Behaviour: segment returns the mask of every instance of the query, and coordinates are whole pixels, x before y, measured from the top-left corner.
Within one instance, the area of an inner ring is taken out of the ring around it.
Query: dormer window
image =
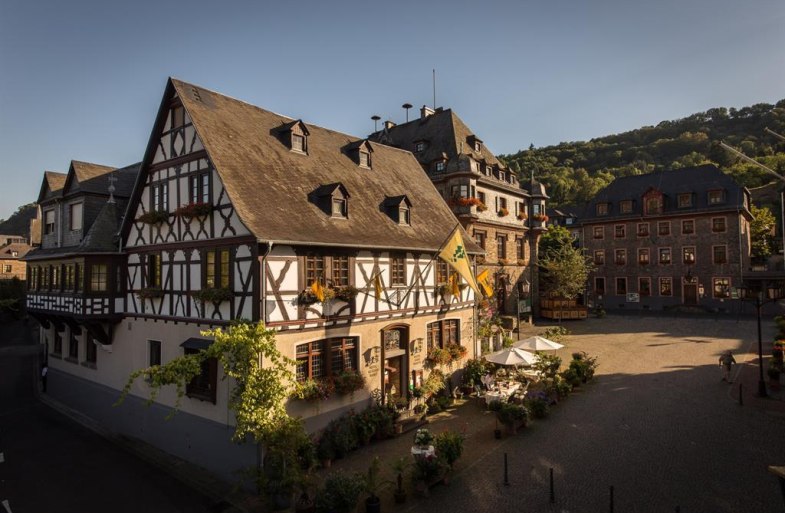
[[[608,215],[609,211],[609,207],[608,203],[598,203],[596,206],[596,215],[599,216],[604,216]]]
[[[318,188],[312,193],[311,200],[326,214],[334,218],[348,218],[348,201],[350,196],[346,188],[340,183],[332,183],[334,184],[323,185]]]
[[[644,212],[645,215],[657,215],[663,213],[664,203],[664,197],[662,193],[652,188],[644,194],[643,198]]]
[[[435,168],[436,172],[444,172],[446,168],[446,161],[441,160],[443,161],[437,161],[435,165]]]
[[[500,170],[499,171],[499,179],[502,181],[506,181],[506,174],[504,171]]]
[[[391,219],[400,225],[411,226],[411,203],[406,195],[399,196],[391,197],[386,198],[383,205],[386,213]]]
[[[350,143],[343,147],[342,151],[354,161],[358,166],[369,169],[372,169],[372,157],[373,149],[370,143],[366,140],[360,140]]]
[[[300,120],[297,120],[284,124],[277,129],[282,142],[288,146],[292,152],[307,154],[308,152],[308,141],[309,131],[306,125]]]
[[[724,203],[725,199],[725,191],[720,189],[721,190],[712,190],[708,191],[708,201],[709,205],[715,205]]]
[[[424,141],[416,141],[414,144],[414,152],[417,153],[423,152],[425,149],[426,145]]]
[[[470,135],[467,137],[467,141],[470,147],[476,152],[480,152],[482,149],[482,141],[475,136],[474,135]]]
[[[687,208],[691,207],[693,203],[692,194],[690,193],[679,193],[677,199],[679,208]]]
[[[631,213],[633,208],[633,202],[630,200],[624,200],[620,202],[620,213],[627,214]]]
[[[370,168],[371,166],[370,153],[366,151],[361,150],[359,153],[359,164],[360,166]]]

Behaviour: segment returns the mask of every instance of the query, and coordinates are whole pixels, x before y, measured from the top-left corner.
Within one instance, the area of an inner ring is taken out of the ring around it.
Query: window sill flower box
[[[534,220],[543,223],[547,222],[549,219],[548,215],[542,214],[536,214],[531,218]]]
[[[175,215],[184,218],[193,218],[204,217],[208,215],[213,211],[213,207],[211,204],[203,202],[198,202],[196,203],[191,203],[181,206],[175,211]]]
[[[164,291],[159,287],[148,287],[139,290],[136,295],[140,300],[160,298],[164,296]]]
[[[169,215],[167,212],[159,211],[150,211],[143,214],[137,218],[137,221],[140,222],[151,225],[161,224],[168,221]]]
[[[500,208],[498,211],[498,216],[501,217],[505,217],[510,214],[509,213],[508,209],[504,208]]]
[[[518,220],[520,220],[522,221],[527,219],[529,217],[524,213],[522,212],[517,215]]]
[[[345,302],[350,302],[355,299],[359,292],[359,290],[353,286],[349,285],[350,286],[341,287],[334,289],[334,296],[335,298]]]
[[[358,371],[345,371],[333,378],[334,389],[336,393],[344,395],[351,394],[365,387],[365,379]]]
[[[331,381],[322,379],[307,379],[304,381],[297,384],[291,396],[292,398],[309,401],[316,401],[327,400],[334,394],[336,390],[334,385]]]
[[[235,294],[228,288],[205,288],[198,291],[192,292],[191,295],[193,299],[201,303],[211,303],[218,304],[222,302],[230,300]]]

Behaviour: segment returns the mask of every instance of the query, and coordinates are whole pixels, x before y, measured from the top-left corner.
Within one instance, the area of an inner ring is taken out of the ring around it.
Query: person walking
[[[732,365],[736,363],[731,351],[727,349],[719,358],[719,364],[722,370],[722,381],[727,381],[725,382],[731,383],[730,376]]]
[[[48,367],[46,363],[44,363],[41,370],[41,378],[43,393],[47,393],[47,381]]]

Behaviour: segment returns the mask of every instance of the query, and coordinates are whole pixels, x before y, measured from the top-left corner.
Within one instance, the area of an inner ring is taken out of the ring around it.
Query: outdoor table
[[[415,457],[421,456],[426,457],[430,457],[435,456],[435,448],[432,444],[427,447],[422,447],[415,445],[411,447],[411,454]]]

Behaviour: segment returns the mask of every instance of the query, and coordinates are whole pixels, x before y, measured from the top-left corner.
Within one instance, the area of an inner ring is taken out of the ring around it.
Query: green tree
[[[585,288],[589,275],[595,268],[582,249],[575,248],[571,243],[542,255],[539,261],[541,272],[540,289],[551,296],[567,299],[575,299]]]
[[[568,229],[562,226],[556,225],[548,226],[548,231],[542,236],[539,242],[539,250],[541,257],[551,254],[557,254],[564,246],[573,246],[573,239]]]
[[[764,259],[771,255],[775,245],[774,236],[776,223],[776,219],[768,208],[751,205],[751,212],[754,218],[750,224],[751,250],[752,257],[758,259]]]

